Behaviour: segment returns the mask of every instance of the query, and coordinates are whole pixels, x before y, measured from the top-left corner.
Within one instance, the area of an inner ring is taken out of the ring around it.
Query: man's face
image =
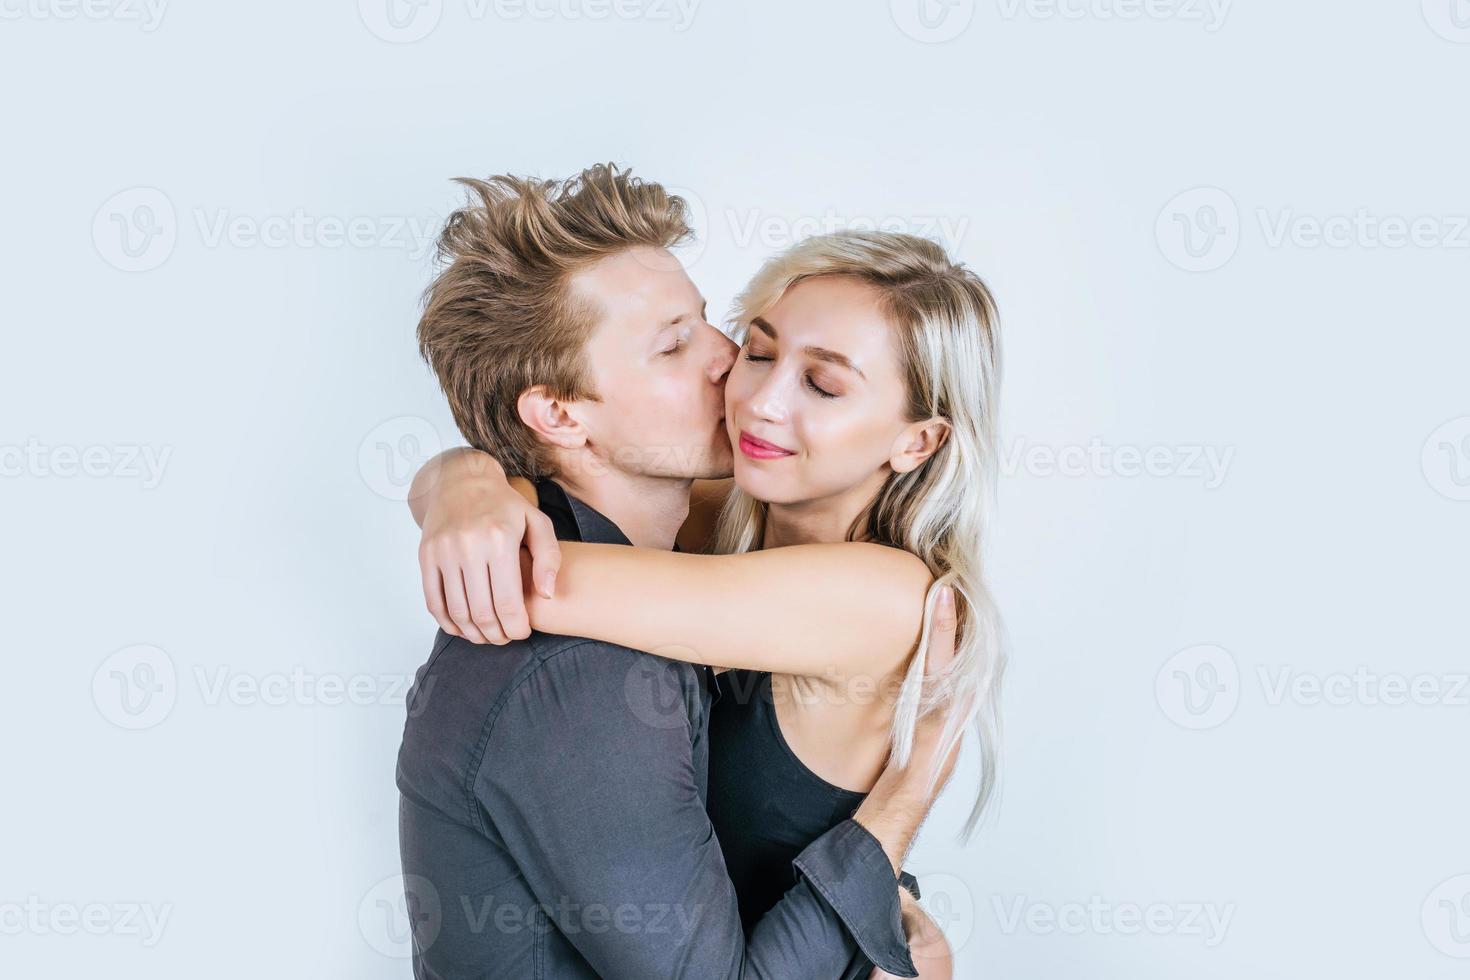
[[[572,278],[572,294],[590,302],[600,314],[586,351],[594,386],[603,400],[579,403],[579,415],[588,430],[588,449],[597,463],[633,475],[679,478],[725,478],[732,473],[732,449],[724,424],[724,383],[737,351],[736,345],[705,319],[705,301],[676,258],[664,249],[639,247],[608,256]]]

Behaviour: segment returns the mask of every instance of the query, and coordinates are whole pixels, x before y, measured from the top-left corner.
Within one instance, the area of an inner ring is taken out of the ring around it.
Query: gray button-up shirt
[[[876,839],[852,819],[843,822],[807,847],[795,860],[798,884],[746,934],[720,848],[705,810],[709,711],[715,692],[711,670],[592,640],[540,633],[504,646],[478,646],[440,632],[408,698],[408,716],[398,762],[401,858],[413,934],[414,973],[417,978],[628,978],[864,980],[873,963],[898,976],[916,977],[900,918],[896,875]],[[616,525],[548,479],[538,482],[539,504],[563,540],[629,544]],[[658,602],[629,589],[630,602]]]

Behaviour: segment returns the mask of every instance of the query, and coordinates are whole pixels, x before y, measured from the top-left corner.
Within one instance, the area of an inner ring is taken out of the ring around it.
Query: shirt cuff
[[[887,856],[874,836],[854,820],[848,819],[837,825],[804,849],[794,862],[795,866],[834,910],[861,950],[873,964],[898,977],[912,978],[919,976],[912,959],[901,917],[897,878]]]

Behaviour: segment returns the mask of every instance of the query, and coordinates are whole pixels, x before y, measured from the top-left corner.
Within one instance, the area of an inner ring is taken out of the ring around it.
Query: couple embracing
[[[964,728],[974,726],[981,762],[967,834],[993,793],[1003,641],[980,561],[997,468],[998,317],[982,280],[930,241],[897,233],[845,232],[808,238],[765,263],[735,303],[733,341],[708,321],[704,299],[670,250],[690,235],[682,200],[624,170],[599,164],[564,182],[501,177],[465,181],[471,197],[448,221],[438,243],[443,266],[429,289],[417,336],[469,447],[440,455],[417,475],[409,502],[424,532],[420,555],[426,601],[441,628],[413,689],[398,764],[401,853],[418,978],[790,978],[949,977],[950,953],[901,864],[921,822],[952,772]]]

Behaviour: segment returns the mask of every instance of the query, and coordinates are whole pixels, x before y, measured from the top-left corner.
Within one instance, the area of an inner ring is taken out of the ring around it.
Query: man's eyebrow
[[[678,315],[666,323],[660,324],[660,328],[671,325],[676,325],[691,317],[692,313],[686,312]],[[700,318],[704,318],[707,311],[707,301],[701,296],[701,306],[698,314]]]
[[[805,346],[802,352],[814,359],[844,367],[856,373],[866,381],[866,375],[846,356],[840,353],[829,349],[813,346]],[[760,316],[751,319],[751,324],[766,333],[773,340],[777,339],[777,333],[770,323]]]

